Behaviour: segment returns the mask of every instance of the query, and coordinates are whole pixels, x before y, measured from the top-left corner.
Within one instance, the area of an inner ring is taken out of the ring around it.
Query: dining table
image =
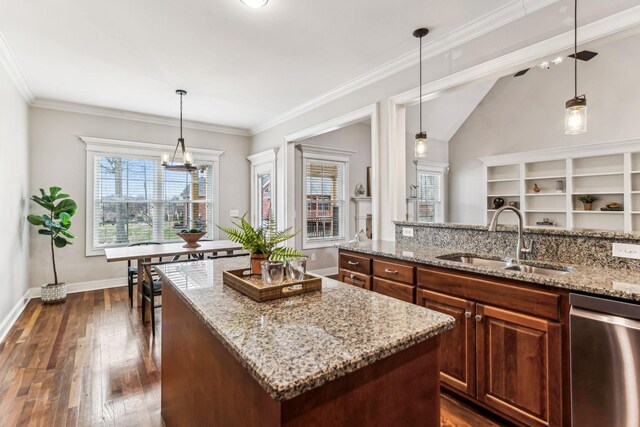
[[[182,242],[178,242],[130,246],[113,247],[104,249],[107,262],[114,262],[131,261],[137,263],[137,305],[141,306],[142,283],[145,278],[144,263],[149,262],[153,259],[167,258],[171,257],[173,261],[177,260],[184,256],[193,258],[202,259],[208,254],[217,255],[221,253],[231,255],[238,251],[243,250],[242,245],[228,240],[198,241],[200,246],[193,248],[188,247]]]

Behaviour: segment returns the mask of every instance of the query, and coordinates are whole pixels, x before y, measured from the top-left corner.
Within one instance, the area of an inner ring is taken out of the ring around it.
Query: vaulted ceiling
[[[178,102],[174,89],[181,88],[190,91],[185,100],[185,118],[192,120],[242,128],[251,128],[331,90],[374,69],[415,51],[418,42],[410,35],[413,29],[424,25],[431,29],[429,42],[443,42],[495,14],[512,21],[521,18],[536,7],[552,4],[559,0],[405,0],[401,1],[341,0],[271,0],[265,8],[251,9],[241,4],[239,0],[114,0],[110,1],[38,0],[24,1],[0,0],[0,33],[27,83],[34,99],[61,101],[171,117],[177,114]]]

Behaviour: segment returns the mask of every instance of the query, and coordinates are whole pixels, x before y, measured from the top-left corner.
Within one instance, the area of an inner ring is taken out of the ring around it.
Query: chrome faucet
[[[516,261],[520,261],[525,258],[527,254],[531,253],[533,241],[531,245],[527,247],[524,238],[523,231],[524,227],[523,222],[524,224],[523,218],[521,212],[517,209],[511,206],[503,206],[495,212],[488,229],[488,231],[493,232],[497,231],[498,219],[501,213],[507,210],[513,211],[517,215],[518,219],[518,241],[517,246]]]

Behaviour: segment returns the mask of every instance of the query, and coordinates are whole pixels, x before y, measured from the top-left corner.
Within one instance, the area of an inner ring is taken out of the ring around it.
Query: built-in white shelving
[[[556,228],[578,228],[633,232],[640,232],[640,140],[587,145],[576,148],[566,147],[541,151],[503,155],[481,158],[485,165],[486,179],[486,222],[490,221],[495,211],[493,200],[498,197],[503,198],[506,204],[516,204],[521,211],[527,227],[551,227],[538,223],[552,222]],[[592,205],[592,210],[585,210],[579,197],[591,194],[597,198]],[[623,207],[623,211],[600,210],[610,203],[617,203]],[[505,222],[515,223],[515,215],[504,216]],[[540,188],[539,192],[533,192],[534,185]]]

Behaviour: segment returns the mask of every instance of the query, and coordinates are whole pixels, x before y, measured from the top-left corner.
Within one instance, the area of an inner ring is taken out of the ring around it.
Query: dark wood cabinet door
[[[530,426],[561,426],[562,413],[561,404],[562,376],[560,358],[560,325],[554,322],[490,306],[477,304],[476,310],[477,384],[477,398],[486,404]]]
[[[456,324],[454,328],[442,335],[441,348],[441,382],[462,392],[474,397],[476,393],[475,374],[476,333],[475,328],[475,302],[423,289],[417,289],[416,303],[427,308],[455,317]]]
[[[339,276],[338,280],[344,283],[348,284],[368,290],[371,290],[371,276],[365,275],[359,273],[348,271],[349,270],[340,269]]]
[[[395,298],[406,302],[413,303],[415,302],[415,286],[412,286],[401,283],[383,279],[374,276],[372,290],[375,292]]]

